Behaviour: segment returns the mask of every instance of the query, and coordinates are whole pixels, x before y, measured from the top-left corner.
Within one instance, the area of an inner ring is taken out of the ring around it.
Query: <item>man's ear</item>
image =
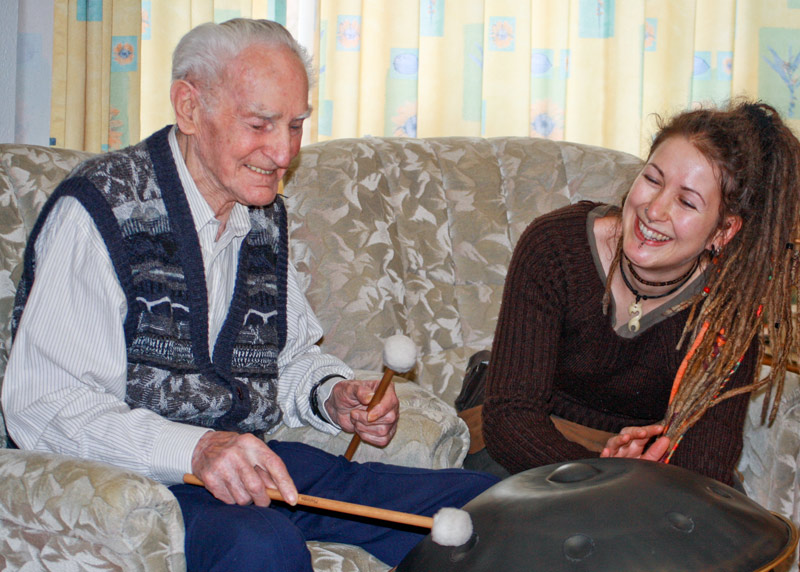
[[[198,91],[192,84],[184,80],[177,80],[172,83],[170,90],[170,98],[176,117],[176,122],[179,129],[182,133],[187,135],[194,134],[197,129],[198,112],[200,108],[201,104]]]
[[[715,233],[713,242],[717,249],[720,249],[732,240],[732,239],[741,228],[742,224],[742,220],[740,216],[736,215],[728,215],[725,220],[721,228]]]

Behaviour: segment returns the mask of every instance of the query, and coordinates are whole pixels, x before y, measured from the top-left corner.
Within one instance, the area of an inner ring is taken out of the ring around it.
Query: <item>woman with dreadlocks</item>
[[[519,240],[509,269],[487,377],[483,417],[483,435],[490,458],[511,473],[546,464],[597,456],[624,456],[671,462],[733,485],[733,471],[742,448],[742,434],[749,392],[766,385],[772,393],[772,418],[781,393],[789,354],[798,348],[798,332],[791,312],[792,290],[798,282],[794,244],[800,219],[800,144],[773,108],[763,103],[737,102],[722,110],[703,109],[686,112],[661,125],[646,163],[626,195],[622,208],[583,202],[555,211],[534,221]],[[758,377],[766,338],[772,352],[772,370],[764,380]],[[471,457],[466,466],[488,468]]]

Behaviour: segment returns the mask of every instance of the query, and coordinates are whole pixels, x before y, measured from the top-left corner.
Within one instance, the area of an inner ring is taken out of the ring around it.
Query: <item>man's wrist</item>
[[[326,383],[334,379],[346,379],[345,377],[339,374],[332,374],[324,377],[313,385],[310,391],[309,400],[311,410],[314,415],[327,423],[332,423],[328,416],[323,413],[323,403],[320,402],[319,397],[319,389]]]

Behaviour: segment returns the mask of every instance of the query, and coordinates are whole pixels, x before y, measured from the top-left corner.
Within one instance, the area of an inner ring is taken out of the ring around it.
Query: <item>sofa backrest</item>
[[[291,249],[310,301],[326,331],[322,347],[358,369],[381,370],[383,339],[398,332],[412,337],[422,355],[411,377],[451,404],[458,393],[469,355],[491,346],[508,262],[520,234],[536,216],[583,199],[617,204],[641,167],[641,159],[628,154],[585,145],[528,138],[366,138],[322,142],[304,147],[287,181],[285,192],[291,216]]]
[[[528,138],[449,138],[411,139],[367,138],[322,142],[304,147],[293,165],[284,190],[290,215],[291,252],[307,295],[326,332],[322,347],[358,369],[380,371],[384,338],[403,332],[416,343],[422,355],[416,368],[408,375],[452,404],[458,391],[469,354],[491,345],[506,269],[517,237],[536,216],[582,199],[616,203],[640,168],[640,159],[627,154],[583,145]],[[10,350],[10,317],[27,236],[43,203],[60,181],[89,153],[28,145],[0,144],[0,384]],[[0,443],[5,442],[5,429],[0,416]]]

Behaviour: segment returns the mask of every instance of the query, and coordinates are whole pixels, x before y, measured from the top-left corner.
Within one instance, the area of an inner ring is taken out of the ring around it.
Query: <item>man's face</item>
[[[308,102],[308,81],[305,69],[299,58],[288,47],[255,45],[248,48],[228,64],[221,83],[198,109],[194,135],[187,156],[187,165],[200,191],[218,215],[227,214],[235,202],[250,206],[265,206],[271,204],[277,195],[279,183],[301,145],[303,122],[310,113]]]

